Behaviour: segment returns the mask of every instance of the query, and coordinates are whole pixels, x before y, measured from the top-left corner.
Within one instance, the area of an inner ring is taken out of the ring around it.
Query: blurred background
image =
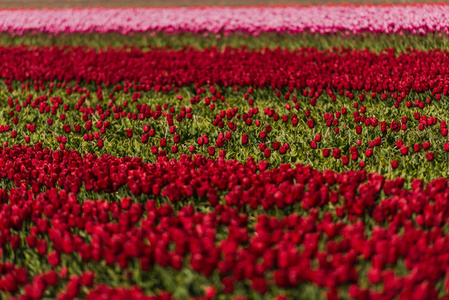
[[[228,5],[233,6],[260,5],[308,5],[337,4],[399,4],[422,3],[436,3],[449,2],[449,0],[444,1],[424,0],[339,0],[254,0],[125,0],[37,0],[0,0],[0,8],[20,8],[24,7],[31,8],[39,8],[52,7],[57,8],[80,7],[155,7],[178,6],[190,6],[217,5],[224,6]]]

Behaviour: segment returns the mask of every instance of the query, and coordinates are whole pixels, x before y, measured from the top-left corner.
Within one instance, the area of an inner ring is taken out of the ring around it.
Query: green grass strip
[[[20,36],[14,36],[8,33],[0,33],[0,46],[16,45],[45,46],[55,45],[80,46],[86,46],[96,48],[120,48],[124,46],[131,46],[140,48],[144,50],[149,50],[154,47],[167,47],[177,49],[190,46],[199,49],[211,47],[246,47],[250,49],[270,48],[295,49],[303,47],[314,47],[322,50],[334,47],[345,47],[353,49],[364,49],[379,52],[387,48],[394,48],[400,53],[405,52],[407,48],[426,50],[439,48],[443,50],[449,50],[449,38],[446,34],[430,33],[424,36],[407,33],[393,34],[382,34],[366,33],[357,35],[341,33],[324,35],[311,33],[289,34],[265,33],[255,36],[245,33],[232,33],[227,35],[182,33],[175,33],[171,34],[158,32],[132,33],[125,35],[114,32],[104,34],[98,33],[63,34],[57,35],[39,33],[30,33]]]

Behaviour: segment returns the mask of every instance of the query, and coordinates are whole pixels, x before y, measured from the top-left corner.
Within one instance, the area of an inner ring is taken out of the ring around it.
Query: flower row
[[[358,91],[381,94],[387,92],[401,92],[399,103],[410,91],[419,92],[431,91],[435,94],[448,94],[449,78],[449,56],[447,52],[438,50],[426,51],[413,51],[396,56],[393,48],[378,55],[374,52],[343,49],[321,51],[311,48],[302,48],[294,51],[265,49],[258,51],[250,51],[243,49],[227,48],[223,50],[214,48],[201,50],[185,49],[181,50],[157,49],[146,52],[136,49],[99,51],[79,47],[61,48],[52,47],[34,48],[20,47],[0,47],[0,77],[9,80],[67,81],[72,81],[111,85],[127,81],[143,85],[142,89],[162,90],[166,86],[185,86],[194,85],[198,88],[204,85],[270,87],[274,89],[288,88],[290,93],[296,90],[313,89],[312,95],[316,98],[327,89],[340,94]]]
[[[268,88],[204,86],[192,87],[155,86],[152,90],[148,85],[124,82],[110,86],[68,83],[20,82],[8,80],[0,85],[0,94],[8,100],[0,104],[0,113],[4,116],[0,123],[0,141],[4,146],[42,142],[44,147],[55,149],[71,149],[84,153],[109,154],[117,156],[136,155],[154,163],[158,157],[179,158],[181,154],[200,154],[211,158],[222,157],[228,159],[232,158],[243,162],[251,157],[257,160],[266,160],[275,166],[285,163],[303,163],[322,170],[330,169],[340,171],[365,168],[370,172],[376,172],[392,177],[405,176],[409,179],[417,177],[428,180],[446,175],[449,148],[445,89],[441,93],[387,92],[379,94],[344,90],[336,92],[330,89],[322,90],[313,88],[300,90],[276,89]],[[432,173],[425,173],[422,165],[434,168]]]
[[[383,176],[362,171],[339,174],[331,171],[321,172],[299,165],[293,168],[287,165],[267,171],[265,163],[227,161],[184,156],[178,161],[161,158],[157,163],[143,164],[139,158],[117,158],[110,156],[81,155],[73,151],[53,151],[36,147],[14,147],[1,150],[2,177],[2,184],[15,180],[20,187],[0,190],[0,243],[3,259],[10,261],[15,257],[15,264],[0,265],[0,290],[7,295],[25,294],[36,299],[46,296],[74,297],[88,294],[84,288],[106,283],[121,286],[124,282],[141,287],[148,295],[162,289],[178,297],[212,297],[215,293],[237,295],[255,293],[273,295],[283,294],[294,299],[300,295],[327,295],[329,300],[345,295],[357,299],[391,299],[395,297],[434,299],[449,292],[446,275],[449,259],[446,251],[449,240],[443,229],[449,214],[447,179],[435,180],[425,186],[422,180],[414,180],[409,188],[404,187],[405,179],[386,180]],[[88,200],[76,189],[70,187],[80,179],[85,189],[94,189],[97,194],[113,195],[120,186],[138,196],[123,197],[117,201]],[[49,187],[43,192],[34,183],[53,178],[60,188]],[[178,274],[188,274],[177,282]]]
[[[340,31],[347,31],[355,33],[367,32],[386,33],[396,33],[404,31],[421,34],[437,31],[448,31],[449,25],[447,18],[449,14],[449,7],[445,5],[414,5],[410,6],[337,6],[283,7],[248,7],[240,8],[218,7],[182,8],[154,8],[112,9],[96,8],[84,9],[0,10],[0,31],[6,31],[20,34],[29,31],[36,31],[54,33],[89,32],[95,31],[103,33],[113,31],[124,33],[153,31],[184,32],[192,32],[196,33],[205,32],[224,33],[242,31],[256,34],[262,32],[302,32],[307,31],[318,32],[323,34]]]

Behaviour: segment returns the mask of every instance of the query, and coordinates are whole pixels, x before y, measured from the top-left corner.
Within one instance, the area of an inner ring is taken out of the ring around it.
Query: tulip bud
[[[173,137],[174,143],[179,143],[180,141],[180,135],[179,134],[175,134]]]
[[[215,147],[208,147],[208,151],[210,156],[214,156],[215,154]]]
[[[314,125],[314,120],[312,119],[308,119],[307,122],[308,127],[310,128],[314,128],[315,124]]]
[[[341,150],[337,148],[333,149],[333,156],[335,159],[339,159],[341,156]]]
[[[156,155],[158,152],[158,146],[151,146],[151,150],[152,154]]]
[[[405,156],[406,155],[408,154],[409,147],[405,146],[407,145],[402,145],[402,146],[400,150],[401,155]]]
[[[445,143],[444,146],[444,151],[448,152],[449,150],[449,143]]]
[[[392,161],[391,164],[392,168],[394,169],[398,168],[398,161],[394,160],[396,161]]]
[[[161,148],[165,148],[167,144],[166,140],[165,138],[161,138],[159,141],[160,146]]]
[[[366,157],[371,157],[373,154],[373,149],[372,148],[368,148],[365,153]]]
[[[148,142],[149,138],[148,134],[143,134],[141,137],[141,142],[146,144]]]
[[[209,286],[205,288],[205,296],[208,298],[214,298],[214,297],[216,293],[214,287],[210,286]]]
[[[265,149],[264,152],[264,157],[269,158],[271,155],[271,149],[267,148],[269,149]]]

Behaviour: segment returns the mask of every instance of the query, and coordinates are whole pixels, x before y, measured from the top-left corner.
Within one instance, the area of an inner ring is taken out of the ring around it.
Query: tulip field
[[[449,5],[363,6],[294,6],[90,9],[26,9],[0,10],[0,299],[202,299],[206,300],[285,299],[449,299]]]

